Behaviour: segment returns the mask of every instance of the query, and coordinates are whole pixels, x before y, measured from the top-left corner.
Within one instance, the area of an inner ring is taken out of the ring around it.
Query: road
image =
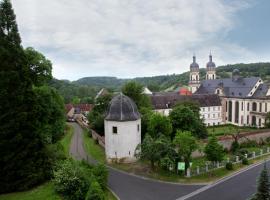
[[[197,200],[247,200],[256,190],[256,180],[263,166],[261,165],[251,168],[223,181],[206,186],[198,185],[184,185],[161,182],[131,175],[109,167],[109,176],[108,185],[118,196],[122,200]],[[76,159],[86,159],[87,155],[83,148],[82,131],[81,127],[74,122],[73,125],[75,132],[73,136],[70,150],[70,154]],[[270,161],[268,161],[266,165],[270,166]]]
[[[174,200],[180,197],[190,193],[204,186],[201,185],[184,185],[167,183],[146,179],[128,174],[108,167],[109,171],[108,185],[116,194],[121,200]],[[70,149],[70,153],[74,159],[80,160],[85,159],[86,161],[87,155],[84,150],[83,145],[83,141],[82,136],[83,132],[80,126],[76,123],[70,123],[74,128],[74,133],[71,144]]]
[[[205,186],[206,190],[197,194],[193,196],[188,198],[184,198],[184,197],[177,199],[180,200],[217,200],[215,199],[222,200],[245,200],[250,198],[256,191],[257,186],[256,185],[257,178],[259,175],[263,167],[263,164],[261,164],[241,173],[225,181],[221,181],[221,182],[213,185]],[[269,167],[269,160],[267,163],[267,167]],[[204,188],[199,189],[204,190]]]

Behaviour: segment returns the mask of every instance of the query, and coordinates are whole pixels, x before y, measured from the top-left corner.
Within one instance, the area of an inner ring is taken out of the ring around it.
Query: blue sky
[[[115,76],[123,78],[160,75],[176,73],[178,74],[187,71],[192,60],[193,53],[195,53],[200,67],[205,67],[211,49],[216,66],[227,64],[258,62],[270,62],[270,0],[155,0],[151,1],[139,0],[78,0],[74,1],[66,0],[46,0],[46,4],[43,0],[11,0],[17,16],[18,23],[24,46],[31,46],[45,54],[53,63],[53,74],[56,78],[73,80],[88,76]]]

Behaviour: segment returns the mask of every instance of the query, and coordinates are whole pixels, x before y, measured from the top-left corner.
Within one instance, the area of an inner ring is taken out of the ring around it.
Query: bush
[[[99,164],[93,168],[93,173],[97,182],[98,182],[102,189],[105,190],[107,185],[108,175],[108,171],[104,164]]]
[[[84,200],[90,184],[90,181],[82,174],[84,174],[80,167],[76,164],[70,160],[66,160],[62,162],[61,162],[54,173],[54,179],[53,181],[55,186],[55,190],[65,198],[63,199],[72,200]]]
[[[243,166],[244,165],[248,165],[249,163],[248,159],[247,158],[243,158],[242,161]]]
[[[233,166],[232,162],[230,162],[226,163],[226,166],[225,166],[227,170],[233,170]]]
[[[233,141],[231,145],[231,150],[233,153],[237,151],[239,149],[240,145],[239,145],[238,141]]]
[[[101,188],[100,184],[96,181],[94,179],[91,183],[91,184],[87,193],[86,196],[85,200],[105,200],[105,195]]]
[[[258,147],[258,145],[256,141],[253,140],[249,140],[240,144],[240,148],[247,148],[254,147]]]
[[[235,154],[239,156],[240,158],[244,156],[244,155],[249,153],[250,152],[246,149],[239,149]]]

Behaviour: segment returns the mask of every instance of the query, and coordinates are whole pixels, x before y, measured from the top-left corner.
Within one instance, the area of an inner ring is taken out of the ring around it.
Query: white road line
[[[194,191],[194,192],[188,194],[177,199],[175,200],[185,200],[194,196],[198,195],[198,194],[207,190],[211,188],[216,186],[217,185],[226,181],[242,173],[247,171],[260,165],[265,162],[268,162],[270,159],[269,157],[269,159],[262,161],[258,163],[252,165],[246,168],[234,173],[231,175],[223,178],[217,181],[212,184],[205,186],[199,189]]]

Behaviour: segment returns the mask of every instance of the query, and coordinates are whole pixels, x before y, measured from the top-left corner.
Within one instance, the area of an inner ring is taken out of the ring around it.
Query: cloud
[[[235,25],[235,16],[238,11],[246,8],[251,4],[247,1],[238,0],[231,3],[221,0],[206,0],[202,1],[194,0],[157,0],[153,1],[137,0],[78,0],[74,1],[66,0],[12,0],[15,10],[24,46],[32,46],[45,54],[54,64],[54,77],[61,78],[75,79],[87,76],[108,75],[122,77],[149,76],[161,74],[180,73],[188,70],[193,52],[197,53],[199,62],[203,67],[207,61],[209,50],[213,51],[215,60],[218,65],[243,59],[246,55],[250,58],[256,57],[253,53],[244,48],[226,41],[227,34]]]

